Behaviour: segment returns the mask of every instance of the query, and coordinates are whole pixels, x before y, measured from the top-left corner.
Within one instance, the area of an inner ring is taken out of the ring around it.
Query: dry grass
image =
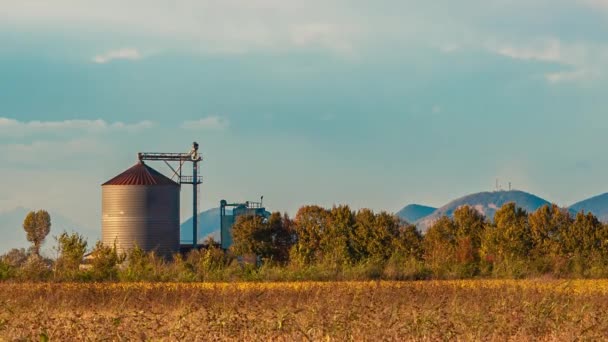
[[[0,284],[0,340],[39,340],[47,337],[51,340],[176,340],[398,340],[597,340],[608,336],[608,320],[604,318],[608,309],[608,281],[517,281],[469,280],[465,281],[393,282],[184,284]]]

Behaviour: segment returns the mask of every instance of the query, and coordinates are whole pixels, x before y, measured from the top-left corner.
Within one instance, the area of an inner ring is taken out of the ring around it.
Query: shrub
[[[116,245],[112,247],[106,246],[99,240],[91,254],[91,268],[90,270],[92,279],[99,281],[108,280],[113,281],[118,279],[118,265],[124,261],[125,257],[124,255],[117,252]]]
[[[59,257],[55,264],[55,275],[57,279],[75,280],[80,278],[80,274],[79,269],[86,251],[87,242],[84,237],[76,233],[70,234],[64,232],[57,238],[58,245],[57,249],[59,253]]]

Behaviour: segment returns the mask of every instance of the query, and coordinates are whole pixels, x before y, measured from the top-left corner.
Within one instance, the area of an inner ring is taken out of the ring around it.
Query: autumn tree
[[[268,218],[267,224],[271,238],[271,257],[273,261],[283,264],[289,261],[290,248],[293,246],[296,240],[293,222],[286,213],[282,216],[277,211]]]
[[[567,209],[563,209],[554,204],[552,205],[546,205],[541,207],[529,215],[530,234],[532,246],[532,253],[534,257],[551,256],[557,256],[560,252],[560,246],[562,242],[562,238],[569,230],[573,222]]]
[[[585,257],[589,257],[593,251],[598,249],[600,241],[597,237],[602,225],[597,218],[591,213],[587,213],[579,212],[571,226],[562,236],[562,253],[572,256]]]
[[[44,210],[40,210],[36,211],[32,211],[28,213],[23,223],[23,227],[27,235],[27,240],[32,243],[34,252],[38,257],[40,254],[40,248],[46,237],[49,233],[51,228],[51,220],[50,216],[48,212]]]
[[[291,260],[303,264],[311,264],[320,260],[322,256],[321,245],[321,238],[328,232],[331,217],[329,211],[319,206],[304,206],[299,209],[294,219],[294,229],[296,237],[296,241],[291,250]]]
[[[441,277],[450,276],[456,261],[455,255],[456,247],[456,239],[457,227],[451,218],[444,216],[437,221],[429,228],[424,237],[423,245],[424,249],[424,253],[423,257],[425,262],[435,275]]]
[[[528,220],[528,215],[524,209],[517,207],[515,203],[507,203],[500,208],[495,214],[493,225],[486,229],[484,234],[481,251],[485,261],[489,263],[495,274],[513,276],[521,276],[525,274],[527,270],[529,259],[529,253],[532,247],[532,242]]]
[[[566,270],[567,259],[562,252],[562,243],[563,238],[570,228],[573,222],[568,210],[559,207],[554,204],[542,206],[534,212],[530,213],[528,218],[530,229],[531,248],[530,255],[535,271],[542,274],[551,272],[557,276]]]
[[[334,206],[329,213],[329,223],[325,232],[321,236],[320,245],[323,261],[333,266],[337,267],[349,264],[353,261],[353,251],[350,239],[355,223],[355,217],[349,206]]]
[[[394,240],[398,238],[400,233],[401,223],[399,219],[393,215],[383,212],[376,214],[372,211],[368,209],[360,209],[355,216],[355,225],[351,235],[351,244],[354,258],[358,261],[370,258],[377,260],[386,260],[395,252],[393,246]]]
[[[393,248],[393,255],[396,255],[407,258],[420,259],[422,255],[423,248],[422,247],[423,237],[422,235],[415,225],[408,224],[404,222],[400,222],[398,235],[393,239],[391,247]]]
[[[472,276],[478,273],[479,269],[480,253],[481,241],[486,227],[485,216],[478,212],[475,208],[468,206],[461,206],[455,210],[454,214],[455,236],[454,245],[456,262],[458,266],[458,273],[462,276]]]

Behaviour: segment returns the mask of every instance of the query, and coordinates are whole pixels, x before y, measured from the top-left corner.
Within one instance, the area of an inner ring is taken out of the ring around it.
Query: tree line
[[[233,246],[225,252],[212,240],[207,241],[204,248],[184,255],[176,254],[172,260],[165,260],[136,246],[126,253],[119,253],[116,248],[98,243],[94,246],[88,259],[83,262],[88,242],[77,233],[63,233],[56,237],[57,258],[50,260],[40,256],[40,246],[50,229],[50,217],[44,211],[29,213],[23,224],[33,248],[11,251],[0,258],[0,280],[151,281],[304,280],[424,279],[450,279],[483,277],[516,278],[539,276],[589,278],[608,276],[608,225],[602,223],[591,213],[572,213],[555,205],[546,205],[530,213],[510,203],[497,210],[493,220],[489,220],[472,207],[462,206],[455,211],[452,217],[442,217],[433,224],[424,235],[414,226],[387,212],[375,212],[369,209],[353,210],[347,206],[322,207],[313,205],[301,207],[293,219],[286,214],[274,213],[268,218],[241,215],[233,227]]]

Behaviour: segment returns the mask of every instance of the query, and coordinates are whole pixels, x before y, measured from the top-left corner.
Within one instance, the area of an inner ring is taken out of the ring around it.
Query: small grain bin
[[[111,246],[116,245],[118,251],[125,252],[136,245],[146,251],[154,251],[160,256],[167,258],[179,251],[180,225],[180,185],[140,161],[135,165],[102,185],[102,241],[104,245]]]

